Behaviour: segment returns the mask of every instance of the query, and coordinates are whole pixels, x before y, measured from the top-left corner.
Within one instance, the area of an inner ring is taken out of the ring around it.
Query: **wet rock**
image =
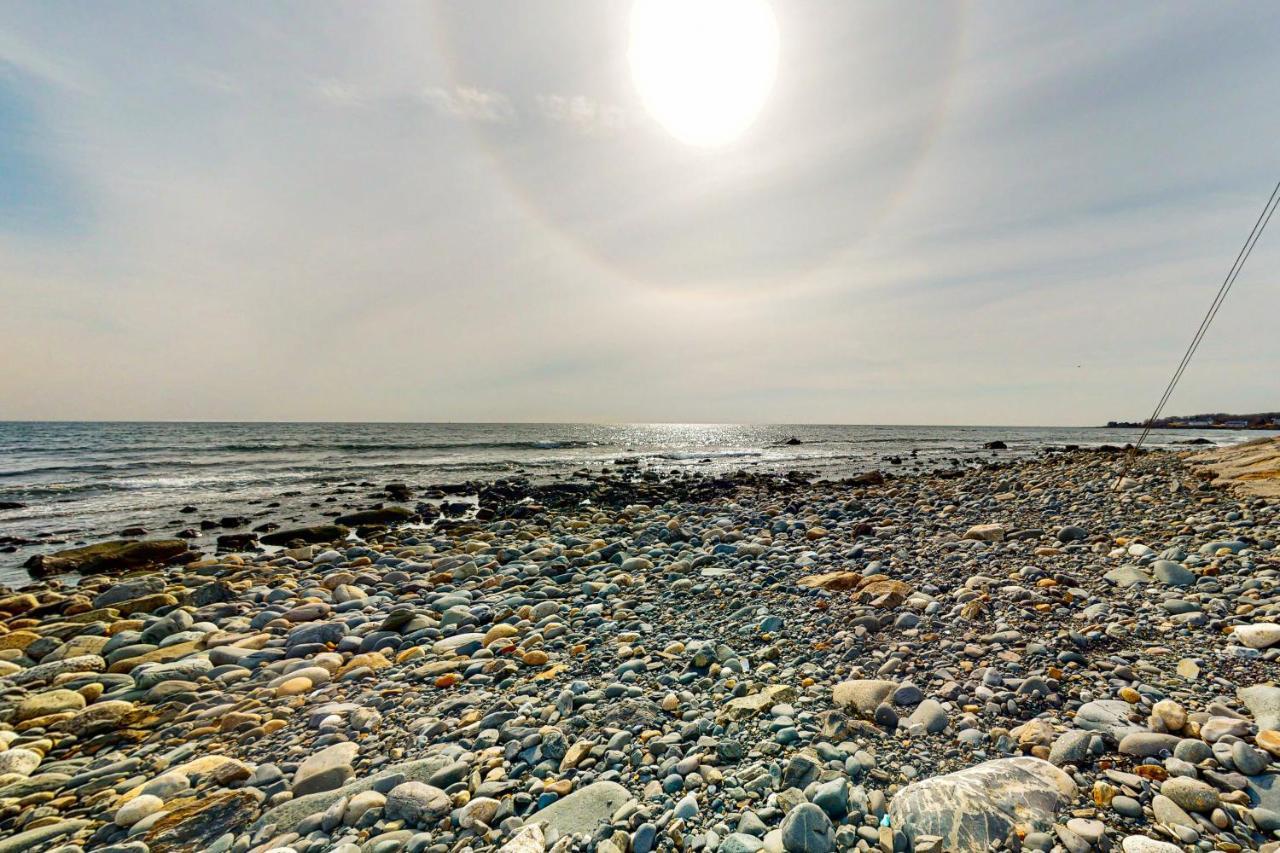
[[[24,565],[33,575],[42,576],[74,571],[83,574],[118,572],[165,563],[187,553],[188,545],[183,539],[138,541],[134,540],[115,540],[31,557]]]

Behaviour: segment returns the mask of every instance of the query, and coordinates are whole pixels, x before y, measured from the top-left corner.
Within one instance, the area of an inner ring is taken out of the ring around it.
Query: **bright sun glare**
[[[777,71],[778,31],[774,15],[766,0],[636,0],[631,11],[629,59],[634,83],[649,113],[676,138],[690,145],[711,147],[726,144],[739,136],[757,117],[772,87]]]

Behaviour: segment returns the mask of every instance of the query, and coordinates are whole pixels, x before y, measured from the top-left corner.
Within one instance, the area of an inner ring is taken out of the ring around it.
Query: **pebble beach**
[[[1280,498],[1236,491],[1181,451],[1144,452],[1120,480],[1124,455],[1107,448],[1049,452],[938,471],[815,479],[797,472],[698,474],[611,468],[556,483],[490,481],[459,518],[432,512],[413,484],[375,485],[335,506],[333,519],[210,552],[181,539],[131,539],[33,557],[31,582],[0,590],[0,851],[391,853],[398,851],[827,853],[831,851],[1224,851],[1280,849]]]

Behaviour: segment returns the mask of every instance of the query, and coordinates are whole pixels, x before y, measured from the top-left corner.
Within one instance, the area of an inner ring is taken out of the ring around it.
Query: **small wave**
[[[760,457],[764,455],[761,451],[752,451],[741,450],[737,451],[711,451],[707,452],[697,451],[685,451],[656,454],[651,457],[670,461],[689,461],[705,459],[728,459],[737,458]]]

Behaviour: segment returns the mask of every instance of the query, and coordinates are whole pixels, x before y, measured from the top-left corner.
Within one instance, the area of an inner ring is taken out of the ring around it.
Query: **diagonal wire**
[[[1202,341],[1231,288],[1234,284],[1280,202],[1280,183],[1277,183],[1218,291],[1157,405],[1148,419],[1138,440],[1128,454],[1114,488],[1118,490],[1120,481],[1124,477],[1142,445],[1145,441]]]

